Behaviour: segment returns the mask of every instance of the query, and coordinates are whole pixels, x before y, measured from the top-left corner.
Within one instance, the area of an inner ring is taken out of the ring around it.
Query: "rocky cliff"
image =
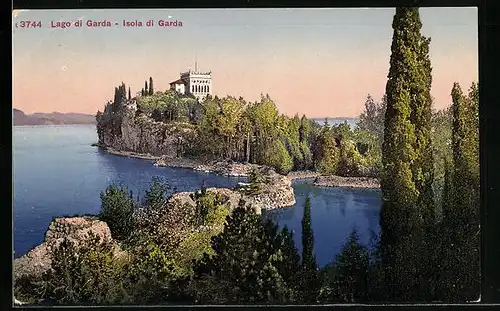
[[[89,232],[91,232],[99,236],[102,241],[106,241],[114,243],[111,234],[110,230],[107,224],[92,217],[72,217],[68,218],[56,218],[51,222],[45,235],[44,242],[31,250],[23,256],[14,260],[13,267],[15,279],[26,275],[39,276],[51,267],[51,250],[58,246],[64,239],[65,237],[76,244],[76,245],[87,237]],[[116,256],[123,254],[119,246],[115,243]]]
[[[110,147],[116,150],[123,151],[129,151],[138,153],[149,154],[156,156],[164,156],[171,158],[182,156],[190,137],[196,133],[192,124],[176,122],[169,123],[157,122],[143,114],[138,114],[133,107],[125,106],[119,115],[112,118],[105,116],[98,118],[97,130],[99,141],[99,145],[103,147]]]

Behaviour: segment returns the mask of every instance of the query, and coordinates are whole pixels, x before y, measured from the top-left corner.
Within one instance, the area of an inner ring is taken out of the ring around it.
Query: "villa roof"
[[[175,84],[185,84],[185,83],[182,79],[178,79],[178,80],[171,82],[170,85]]]

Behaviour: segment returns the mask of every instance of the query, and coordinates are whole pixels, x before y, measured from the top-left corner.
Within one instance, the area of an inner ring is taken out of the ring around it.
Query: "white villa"
[[[212,81],[211,72],[200,72],[196,69],[193,71],[190,70],[180,74],[180,79],[177,80],[170,83],[170,89],[174,90],[182,94],[190,94],[195,96],[199,100],[203,99],[206,95],[212,94]]]

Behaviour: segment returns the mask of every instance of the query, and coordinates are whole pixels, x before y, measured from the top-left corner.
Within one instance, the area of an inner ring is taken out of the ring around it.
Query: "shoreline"
[[[379,181],[373,177],[345,177],[333,175],[329,176],[325,176],[318,172],[310,171],[293,171],[285,175],[290,181],[300,182],[301,181],[312,181],[311,185],[315,187],[340,188],[369,189],[380,189]],[[156,156],[149,154],[144,154],[128,151],[120,151],[113,148],[94,143],[92,146],[97,147],[106,152],[113,155],[135,158],[144,160],[153,161],[153,165],[159,167],[184,168],[191,169],[197,171],[204,172],[229,177],[245,177],[247,174],[238,174],[238,176],[233,176],[229,174],[221,174],[213,169],[201,170],[196,168],[205,167],[210,167],[214,165],[208,165],[199,161],[187,158],[172,158],[167,160],[164,156]]]
[[[85,126],[96,125],[96,123],[59,123],[57,124],[17,124],[12,126],[15,127],[40,127],[59,126]]]

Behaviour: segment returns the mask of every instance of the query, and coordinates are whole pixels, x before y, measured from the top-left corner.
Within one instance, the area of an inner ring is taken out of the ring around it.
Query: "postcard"
[[[13,10],[13,170],[14,178],[13,225],[14,295],[16,304],[90,305],[303,304],[435,302],[452,303],[477,301],[480,296],[479,228],[478,55],[477,8],[426,8],[396,8],[250,9],[60,10]]]

